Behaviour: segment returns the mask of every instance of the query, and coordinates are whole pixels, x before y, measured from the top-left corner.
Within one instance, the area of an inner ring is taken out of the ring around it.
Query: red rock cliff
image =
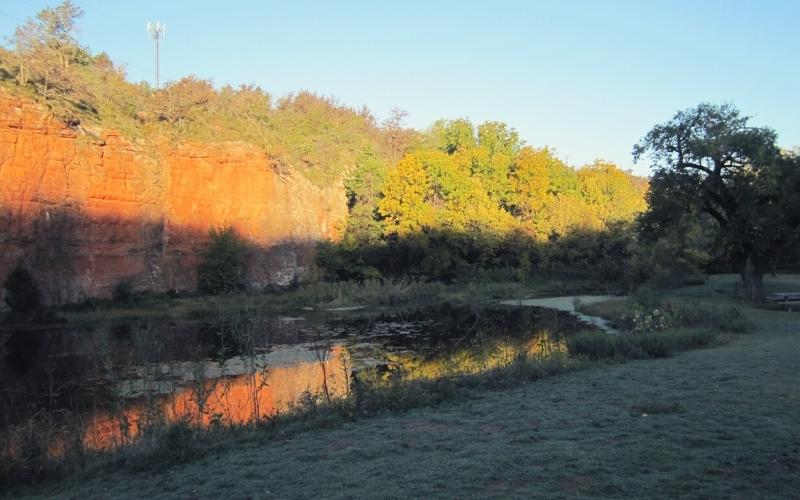
[[[198,253],[207,243],[209,227],[232,225],[253,244],[248,271],[251,285],[284,284],[304,273],[311,260],[314,241],[335,236],[335,224],[346,215],[346,200],[341,185],[320,189],[295,172],[279,173],[278,166],[260,149],[240,143],[185,144],[176,148],[150,148],[130,143],[113,131],[104,132],[100,140],[76,132],[51,119],[29,100],[0,97],[0,281],[20,261],[33,272],[50,304],[75,302],[88,297],[108,297],[118,282],[131,279],[138,290],[195,289]]]

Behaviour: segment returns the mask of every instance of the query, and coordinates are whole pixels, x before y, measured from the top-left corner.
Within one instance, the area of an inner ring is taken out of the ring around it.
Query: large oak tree
[[[776,145],[776,133],[770,128],[749,126],[747,118],[731,105],[702,104],[694,108],[679,112],[668,122],[655,126],[634,148],[635,162],[648,155],[652,160],[654,169],[648,196],[649,207],[642,220],[647,231],[657,232],[676,222],[687,213],[705,212],[716,221],[716,246],[740,273],[746,293],[754,301],[763,300],[763,276],[783,254],[793,249],[797,239],[798,219],[795,208],[800,191],[791,189],[798,178],[798,163],[795,157],[782,153]]]

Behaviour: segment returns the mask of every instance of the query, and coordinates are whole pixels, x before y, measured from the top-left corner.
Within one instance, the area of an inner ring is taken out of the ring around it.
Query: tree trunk
[[[765,299],[763,287],[763,278],[766,270],[761,266],[754,264],[752,255],[749,255],[747,259],[744,267],[740,273],[744,289],[745,297],[753,303],[762,303]]]

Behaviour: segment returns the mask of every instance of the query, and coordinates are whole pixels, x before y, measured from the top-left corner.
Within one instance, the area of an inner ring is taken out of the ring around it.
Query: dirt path
[[[480,400],[358,422],[334,429],[308,432],[280,442],[251,442],[234,451],[154,473],[105,473],[97,477],[78,477],[52,491],[54,498],[136,497],[141,498],[237,498],[380,497],[386,498],[491,496],[529,498],[533,496],[684,497],[797,498],[800,487],[800,314],[753,312],[760,329],[756,333],[740,336],[720,347],[686,353],[670,359],[627,363],[551,378],[509,391],[488,393]]]

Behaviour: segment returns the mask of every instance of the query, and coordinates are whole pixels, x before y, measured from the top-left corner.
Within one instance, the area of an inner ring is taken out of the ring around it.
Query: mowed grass
[[[800,314],[751,308],[737,304],[756,327],[751,333],[728,336],[722,345],[656,360],[631,361],[548,378],[503,391],[485,391],[469,401],[409,411],[291,435],[285,439],[259,439],[258,434],[190,463],[135,472],[102,470],[81,474],[39,492],[42,497],[73,498],[182,498],[213,497],[240,498],[377,497],[532,497],[565,498],[585,496],[618,497],[686,497],[797,498],[800,484]],[[676,290],[674,297],[728,306],[735,277],[716,277],[704,286]],[[800,278],[794,276],[768,280],[768,288],[800,290]]]

